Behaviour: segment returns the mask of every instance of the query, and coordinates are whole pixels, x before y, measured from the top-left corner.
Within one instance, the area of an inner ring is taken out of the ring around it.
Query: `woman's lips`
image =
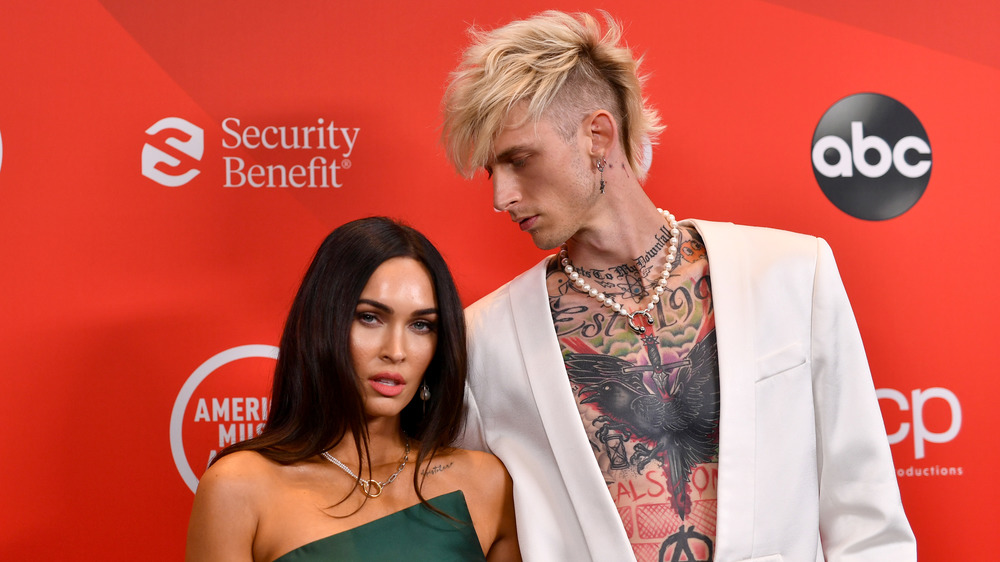
[[[387,397],[393,397],[398,395],[404,390],[405,382],[399,375],[393,374],[379,374],[369,379],[369,382],[373,389],[380,394]]]

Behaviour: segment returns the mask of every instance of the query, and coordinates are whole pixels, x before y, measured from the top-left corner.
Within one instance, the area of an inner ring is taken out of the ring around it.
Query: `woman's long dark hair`
[[[372,273],[384,262],[395,257],[410,257],[427,267],[435,292],[438,310],[436,350],[423,378],[432,393],[426,404],[416,397],[400,413],[403,434],[420,442],[413,484],[421,500],[419,477],[424,461],[451,445],[461,429],[467,361],[465,325],[461,301],[444,259],[428,239],[413,228],[384,217],[370,217],[349,222],[335,229],[322,243],[302,281],[285,324],[273,380],[270,411],[261,435],[222,450],[215,460],[236,451],[252,450],[285,465],[309,459],[327,450],[351,433],[360,458],[370,459],[365,411],[360,383],[353,367],[350,349],[350,331],[360,296]]]

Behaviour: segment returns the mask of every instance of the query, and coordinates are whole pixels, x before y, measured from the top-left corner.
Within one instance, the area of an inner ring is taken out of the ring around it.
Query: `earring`
[[[431,396],[431,392],[425,381],[420,388],[419,395],[422,402],[422,409],[423,413],[426,413],[426,404]]]
[[[605,193],[605,189],[606,183],[603,176],[604,170],[606,165],[606,161],[603,157],[596,162],[597,169],[600,173],[600,193],[603,194]]]

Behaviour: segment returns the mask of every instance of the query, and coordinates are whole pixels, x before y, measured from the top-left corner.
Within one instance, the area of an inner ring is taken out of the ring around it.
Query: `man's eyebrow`
[[[495,155],[493,159],[486,164],[490,165],[497,162],[509,161],[513,154],[530,150],[530,148],[526,145],[516,145],[508,148],[502,152]]]

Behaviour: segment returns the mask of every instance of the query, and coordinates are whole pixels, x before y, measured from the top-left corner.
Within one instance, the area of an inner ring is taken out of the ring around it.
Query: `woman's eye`
[[[375,314],[368,312],[361,312],[356,315],[359,321],[365,324],[374,324],[379,320]]]
[[[422,320],[418,320],[412,325],[415,330],[419,332],[430,332],[434,331],[435,327],[433,323],[428,321]]]

